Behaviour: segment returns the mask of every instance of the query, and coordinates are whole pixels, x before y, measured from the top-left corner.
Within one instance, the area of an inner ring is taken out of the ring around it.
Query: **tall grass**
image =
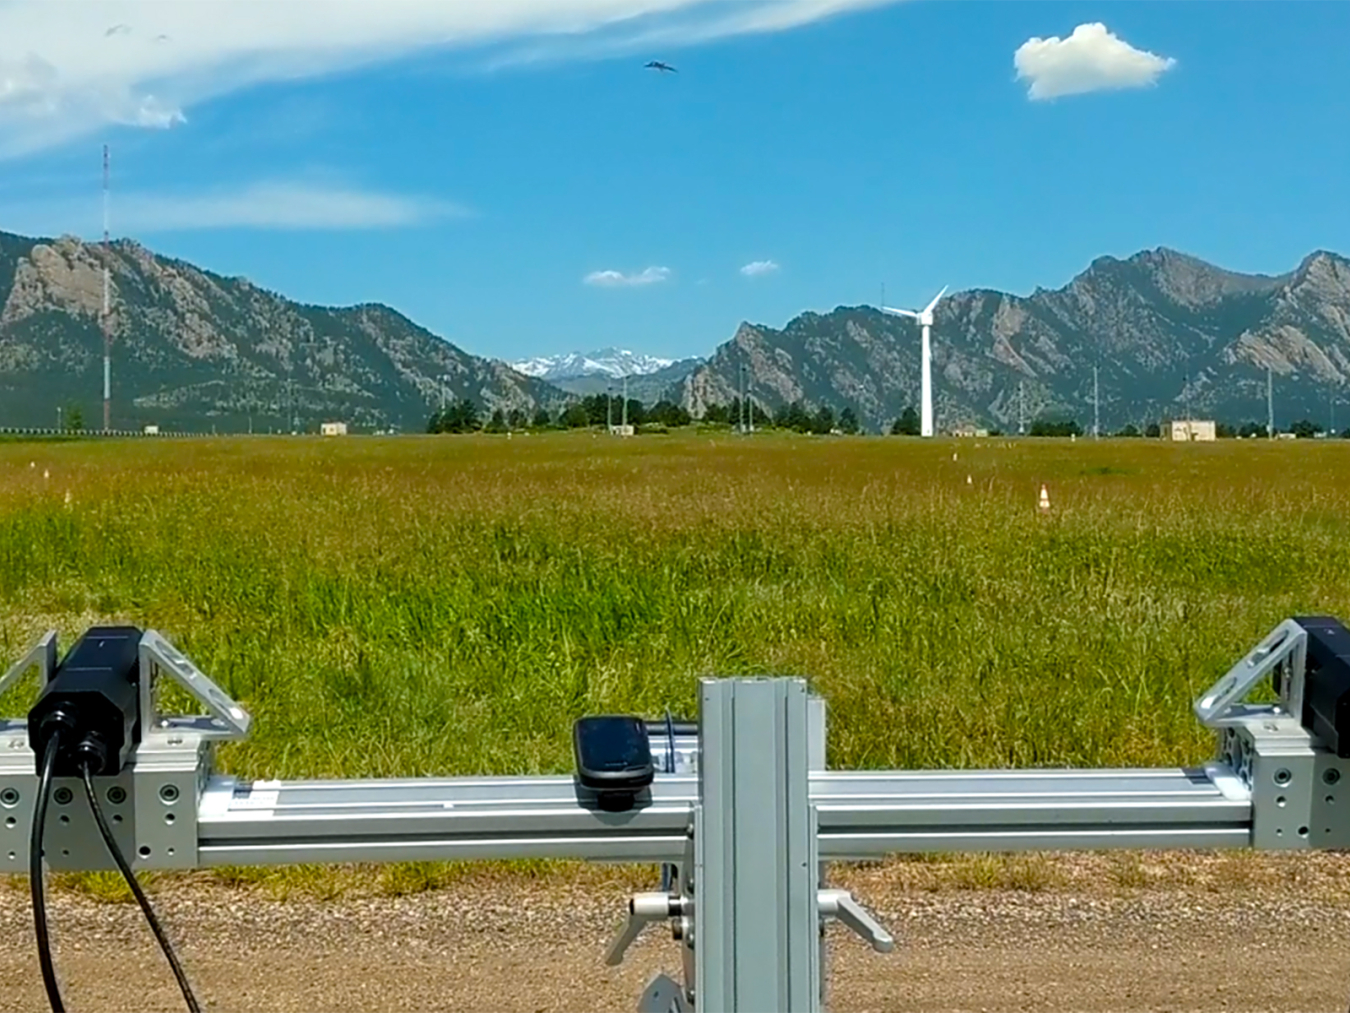
[[[1213,745],[1189,714],[1191,698],[1282,617],[1302,612],[1350,613],[1350,447],[1318,443],[950,442],[691,435],[618,441],[585,435],[93,444],[0,444],[0,646],[10,658],[48,626],[68,639],[93,622],[125,621],[160,629],[256,715],[252,740],[223,751],[222,766],[252,777],[376,776],[568,770],[570,720],[593,711],[693,714],[699,676],[762,673],[806,675],[830,703],[830,763],[847,767],[1177,764],[1205,759]],[[1042,482],[1053,500],[1049,517],[1035,509]]]

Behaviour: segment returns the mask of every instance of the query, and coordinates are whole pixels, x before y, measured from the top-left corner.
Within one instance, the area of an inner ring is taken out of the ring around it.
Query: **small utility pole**
[[[623,395],[622,416],[623,432],[627,436],[628,418],[628,404],[627,381],[628,377],[626,372],[623,378]]]
[[[741,363],[739,369],[739,381],[738,386],[739,390],[738,405],[738,425],[739,431],[744,435],[746,431],[745,418],[745,375],[746,371],[744,363]]]
[[[1094,403],[1094,423],[1093,430],[1094,440],[1099,439],[1100,433],[1099,410],[1099,395],[1098,372],[1098,366],[1094,365],[1093,373],[1094,385],[1093,401]]]
[[[1024,382],[1019,381],[1019,418],[1018,431],[1019,435],[1025,435],[1025,409]]]
[[[613,429],[612,408],[612,384],[607,384],[606,392],[607,404],[607,431],[612,434]]]
[[[753,405],[752,396],[752,376],[747,365],[746,370],[746,382],[745,386],[746,398],[746,410],[748,426],[748,430],[752,435],[754,431]]]

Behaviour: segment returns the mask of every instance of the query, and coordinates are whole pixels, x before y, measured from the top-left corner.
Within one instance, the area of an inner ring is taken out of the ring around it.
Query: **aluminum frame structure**
[[[911,852],[1221,848],[1303,849],[1350,847],[1350,797],[1340,789],[1350,763],[1305,726],[1309,632],[1328,620],[1288,619],[1195,701],[1196,716],[1220,737],[1215,761],[1194,769],[831,772],[825,768],[825,707],[798,678],[703,680],[698,726],[648,723],[658,776],[627,812],[605,811],[569,776],[250,782],[213,771],[214,746],[246,736],[250,715],[155,631],[141,637],[141,738],[125,771],[98,783],[120,845],[140,869],[330,862],[550,858],[664,864],[663,890],[633,897],[627,922],[605,959],[616,964],[646,924],[669,924],[683,954],[683,982],[662,976],[652,981],[637,1008],[649,1011],[814,1011],[824,1007],[823,923],[834,917],[884,953],[894,946],[891,936],[852,896],[824,884],[824,864]],[[0,871],[24,872],[36,777],[25,721],[0,721]],[[92,870],[111,866],[77,781],[57,778],[48,817],[46,859],[53,869]],[[56,635],[50,632],[0,680],[0,694],[33,668],[44,684],[56,669]],[[203,716],[165,716],[157,709],[157,688],[166,677],[202,705]],[[1243,698],[1268,678],[1277,686],[1278,702],[1253,706]]]

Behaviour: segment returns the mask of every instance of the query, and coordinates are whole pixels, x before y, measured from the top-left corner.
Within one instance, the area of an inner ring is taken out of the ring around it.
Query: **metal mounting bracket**
[[[1254,714],[1270,714],[1274,708],[1297,717],[1302,715],[1307,634],[1297,622],[1291,619],[1281,623],[1250,652],[1200,696],[1194,703],[1194,712],[1204,726],[1217,729],[1231,726]],[[1277,709],[1267,705],[1244,705],[1243,701],[1248,693],[1266,678],[1274,675],[1282,667],[1286,669],[1280,688],[1281,703]]]
[[[57,653],[57,630],[51,630],[42,636],[26,655],[8,670],[0,679],[0,696],[22,679],[27,672],[34,667],[38,667],[40,686],[45,686],[55,670]],[[0,736],[21,732],[26,735],[27,727],[27,718],[15,719],[0,717]]]
[[[145,743],[155,732],[194,733],[203,741],[236,741],[246,738],[251,722],[250,715],[156,630],[146,630],[142,636],[140,648],[142,678],[140,683],[141,739]],[[179,716],[164,716],[158,710],[154,690],[155,678],[164,673],[206,709],[207,715]]]

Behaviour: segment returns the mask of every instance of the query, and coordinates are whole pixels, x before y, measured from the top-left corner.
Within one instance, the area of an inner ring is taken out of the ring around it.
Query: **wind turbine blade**
[[[945,285],[935,298],[929,303],[924,312],[931,312],[946,293],[948,287]]]
[[[918,319],[920,315],[918,312],[910,310],[889,308],[890,307],[882,307],[883,312],[890,314]]]

